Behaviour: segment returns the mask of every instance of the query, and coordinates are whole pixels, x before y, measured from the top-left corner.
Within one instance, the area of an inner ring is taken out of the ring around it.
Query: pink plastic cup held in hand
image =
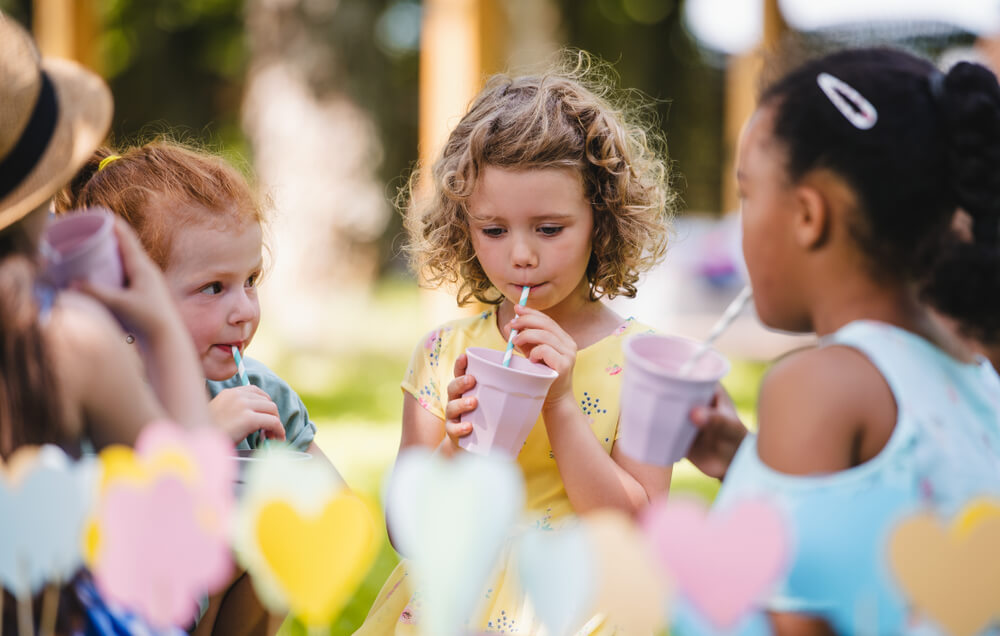
[[[124,275],[117,240],[114,234],[112,213],[104,208],[93,208],[85,210],[76,211],[57,217],[48,224],[42,236],[40,248],[46,264],[46,276],[56,286],[62,288],[75,280],[86,280],[93,284],[121,287],[124,283]]]
[[[718,382],[731,369],[728,360],[713,349],[707,351],[685,377],[678,371],[699,349],[700,343],[680,337],[656,334],[638,334],[627,339],[623,345],[625,364],[621,394],[620,434],[617,443],[627,455],[642,462],[667,467],[683,458],[687,453],[697,433],[697,428],[690,422],[689,415],[693,407],[709,405]]]
[[[509,368],[502,365],[504,351],[474,347],[467,349],[468,365],[466,373],[475,377],[477,385],[465,395],[477,397],[477,408],[463,416],[462,420],[472,423],[472,432],[459,440],[459,446],[467,451],[483,455],[502,453],[512,458],[516,458],[539,417],[548,389],[559,374],[545,365],[532,362],[520,356],[512,356]]]

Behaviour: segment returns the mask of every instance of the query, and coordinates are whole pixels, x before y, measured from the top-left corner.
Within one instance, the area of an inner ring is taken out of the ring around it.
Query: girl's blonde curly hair
[[[450,135],[439,159],[432,165],[432,192],[422,198],[414,196],[421,170],[415,171],[401,195],[412,265],[427,286],[458,284],[458,303],[463,306],[474,298],[487,304],[499,304],[504,298],[491,284],[476,257],[470,237],[466,204],[485,165],[518,170],[549,168],[579,169],[594,216],[592,252],[587,270],[591,300],[620,295],[635,297],[638,277],[661,259],[665,252],[676,196],[671,188],[665,141],[647,104],[633,92],[615,92],[613,71],[584,52],[571,52],[555,69],[539,75],[516,77],[493,75]]]

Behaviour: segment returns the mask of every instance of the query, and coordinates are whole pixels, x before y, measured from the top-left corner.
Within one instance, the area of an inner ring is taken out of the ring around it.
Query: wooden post
[[[488,74],[497,70],[503,63],[506,40],[506,26],[497,0],[425,0],[421,37],[419,93],[419,161],[424,171],[415,196],[420,196],[428,191],[429,171],[451,129],[463,115]],[[462,314],[480,310],[474,305],[462,310],[456,309],[455,289],[423,290],[421,298],[425,324],[434,325]]]
[[[722,213],[738,210],[739,203],[736,191],[735,168],[737,146],[742,127],[752,114],[756,104],[759,78],[763,63],[762,52],[772,51],[780,42],[788,27],[781,14],[777,0],[760,0],[763,4],[763,26],[762,41],[757,49],[743,54],[730,56],[727,64],[723,130],[724,156],[722,179]]]
[[[99,30],[95,0],[34,0],[34,36],[43,55],[48,56],[72,59],[97,72],[101,71],[97,51],[97,39]]]

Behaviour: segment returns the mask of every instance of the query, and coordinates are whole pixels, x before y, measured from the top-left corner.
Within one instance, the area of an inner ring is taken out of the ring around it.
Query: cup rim
[[[108,234],[113,231],[113,213],[103,207],[95,207],[75,211],[57,216],[51,220],[45,229],[40,240],[45,246],[44,250],[47,258],[56,265],[69,261],[90,250]],[[49,232],[72,219],[85,218],[99,218],[101,223],[94,232],[78,243],[71,252],[64,254],[53,246],[48,237]]]
[[[261,449],[235,449],[232,459],[238,462],[245,462],[262,461],[271,457],[265,454],[261,454]],[[299,451],[286,449],[281,449],[280,456],[296,461],[303,461],[307,459],[311,459],[312,455],[303,451]]]
[[[477,352],[480,351],[486,351],[497,352],[497,350],[486,347],[469,347],[465,349],[468,357],[474,357],[480,362],[489,366],[495,368],[521,375],[550,379],[554,379],[558,377],[558,372],[541,363],[537,363],[527,360],[525,360],[536,367],[537,371],[531,370],[519,369],[512,367],[505,367],[501,364],[492,361]]]
[[[702,342],[683,336],[661,333],[642,333],[629,335],[623,343],[623,348],[626,364],[633,364],[640,367],[646,372],[661,377],[677,380],[693,382],[717,382],[727,375],[731,369],[731,361],[714,347],[709,347],[706,355],[713,355],[722,361],[722,368],[718,378],[712,379],[683,376],[677,373],[666,370],[652,363],[645,358],[631,351],[633,344],[641,340],[652,338],[676,340],[690,344],[696,348],[701,346]]]

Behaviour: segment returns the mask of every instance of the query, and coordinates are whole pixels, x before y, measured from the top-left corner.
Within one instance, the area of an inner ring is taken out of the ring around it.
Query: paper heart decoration
[[[257,455],[247,468],[245,488],[239,506],[236,525],[236,546],[238,559],[250,574],[259,598],[273,611],[282,613],[290,610],[312,627],[326,626],[335,618],[374,561],[383,535],[381,519],[371,504],[347,490],[329,464],[315,458],[303,462],[293,455],[275,449]]]
[[[103,545],[93,567],[95,582],[107,599],[141,615],[154,627],[187,626],[196,616],[199,598],[218,589],[228,582],[232,569],[228,542],[206,527],[201,518],[199,496],[190,486],[175,476],[166,475],[149,485],[139,487],[129,483],[111,484],[104,493],[97,515]]]
[[[101,471],[101,494],[98,505],[110,488],[126,485],[136,489],[149,489],[165,478],[179,479],[196,493],[197,516],[205,531],[228,541],[234,504],[233,483],[237,470],[231,458],[234,454],[231,441],[218,430],[207,428],[183,429],[168,420],[153,421],[143,428],[137,440],[135,449],[120,445],[112,445],[102,450],[99,456]],[[102,534],[100,524],[92,523],[87,530],[85,542],[85,562],[92,566],[100,557]]]
[[[592,614],[596,588],[596,566],[593,555],[594,550],[583,528],[577,525],[554,531],[531,531],[523,536],[518,545],[518,572],[522,586],[528,595],[537,614],[551,636],[562,636],[576,631]]]
[[[971,504],[960,513],[949,529],[934,513],[926,512],[913,515],[901,522],[890,537],[888,550],[889,564],[904,593],[915,608],[939,624],[952,636],[970,636],[980,632],[1000,617],[1000,502],[979,500]]]
[[[234,500],[233,483],[237,476],[237,466],[232,459],[236,455],[230,439],[218,429],[204,427],[184,429],[168,421],[155,421],[144,427],[136,442],[136,454],[154,464],[161,458],[180,453],[193,463],[197,472],[195,477],[199,493],[206,512],[213,514],[221,532],[228,533]]]
[[[412,569],[422,601],[421,633],[430,636],[452,636],[461,632],[462,626],[470,617],[481,596],[510,529],[523,506],[524,488],[520,470],[515,463],[505,460],[462,453],[449,460],[422,449],[412,449],[400,454],[389,480],[386,493],[388,523],[394,540],[404,556],[412,560]]]
[[[40,448],[26,447],[16,452],[0,474],[0,519],[6,520],[0,526],[0,583],[18,596],[36,592],[47,582],[66,582],[73,576],[82,563],[81,539],[93,499],[95,472],[91,462],[73,462],[58,447],[46,445]]]
[[[643,634],[658,633],[666,621],[666,599],[671,585],[649,559],[649,546],[630,519],[618,512],[605,510],[592,513],[583,518],[583,527],[588,537],[592,553],[596,555],[598,585],[595,605],[599,611],[607,615],[607,621],[623,634]]]
[[[777,509],[764,501],[750,500],[739,502],[725,511],[708,513],[704,504],[695,500],[672,497],[654,502],[643,516],[641,525],[653,548],[654,557],[676,582],[677,590],[717,629],[730,629],[749,613],[773,588],[786,569],[791,551],[791,538],[786,522]]]
[[[286,597],[291,611],[308,626],[328,625],[337,615],[364,577],[377,555],[381,530],[369,505],[350,492],[342,491],[331,498],[316,515],[303,513],[285,501],[274,501],[261,507],[257,522],[257,535],[261,553]]]

